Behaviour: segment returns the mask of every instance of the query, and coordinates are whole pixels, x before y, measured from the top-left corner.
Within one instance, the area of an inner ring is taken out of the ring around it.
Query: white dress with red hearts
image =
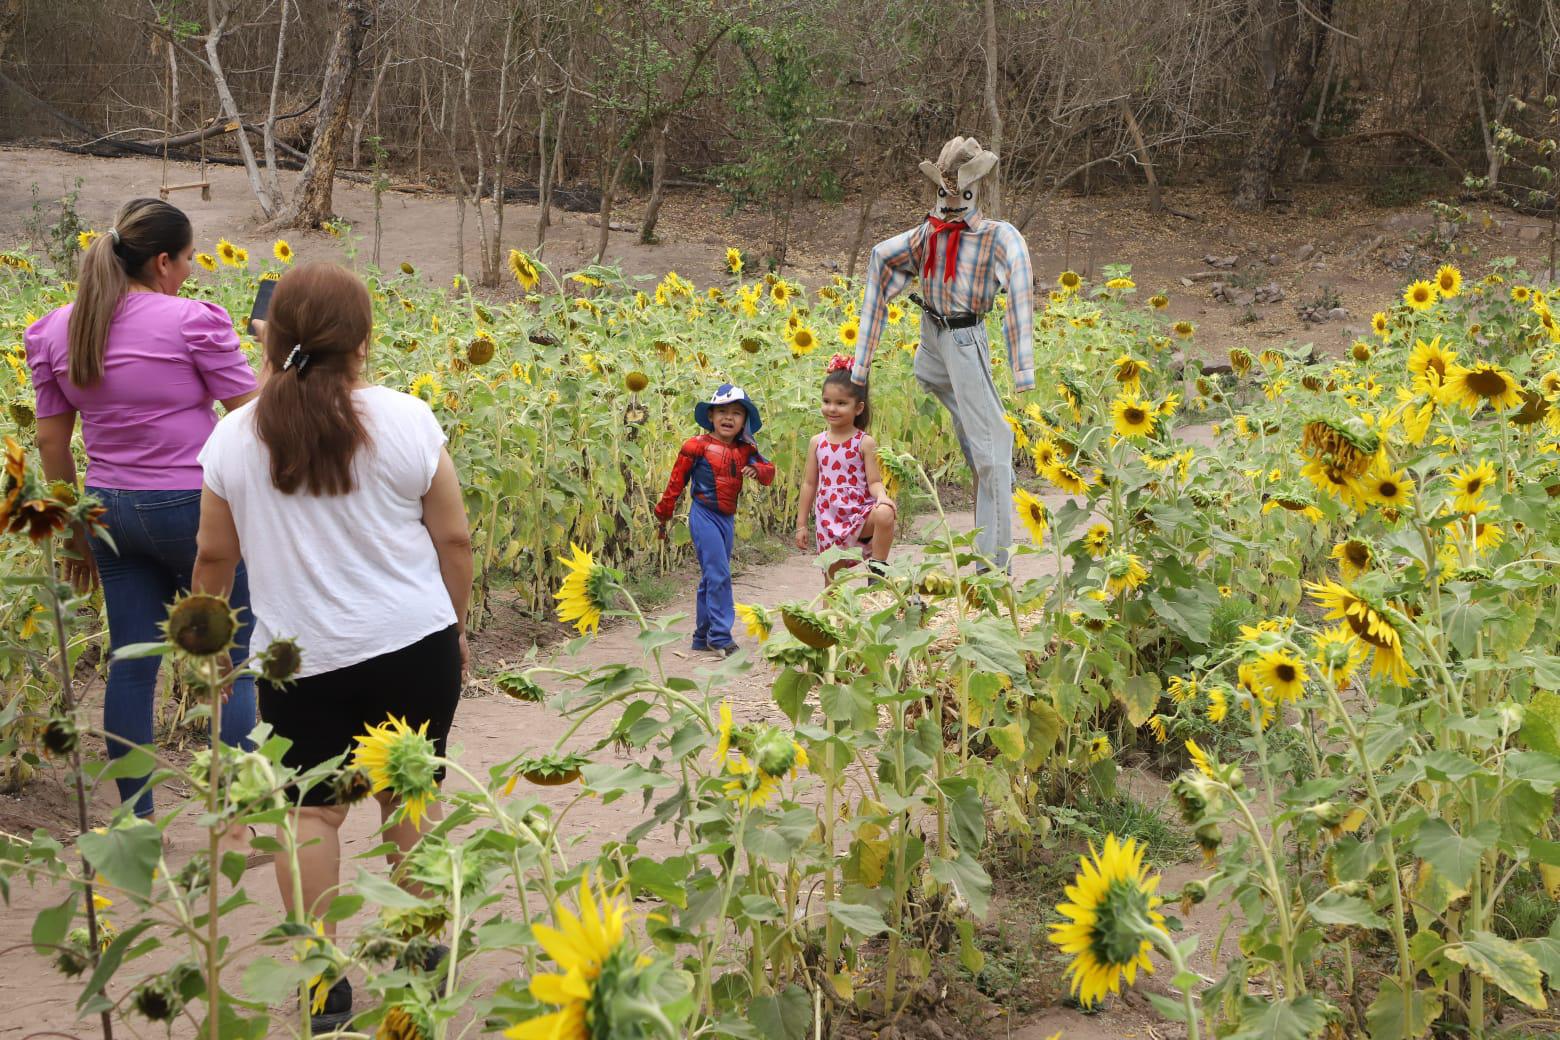
[[[816,450],[819,479],[814,506],[818,553],[837,546],[860,547],[862,528],[875,503],[868,490],[866,465],[861,449],[863,433],[857,429],[848,441],[838,444],[831,443],[826,432],[818,438]]]

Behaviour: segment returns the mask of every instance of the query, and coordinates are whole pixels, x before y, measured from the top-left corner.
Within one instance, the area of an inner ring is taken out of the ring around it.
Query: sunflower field
[[[741,518],[749,531],[787,529],[825,356],[853,348],[856,287],[745,278],[735,251],[726,285],[701,291],[676,274],[639,289],[606,267],[557,275],[521,252],[510,257],[524,299],[502,306],[421,285],[413,268],[370,279],[378,308],[373,374],[434,404],[469,490],[483,597],[512,589],[531,608],[554,602],[588,641],[605,617],[637,629],[637,658],[579,668],[543,655],[496,678],[503,691],[568,721],[556,746],[473,772],[394,719],[369,731],[339,768],[288,775],[273,744],[158,768],[189,779],[213,852],[170,870],[151,822],[122,817],[67,849],[47,837],[0,836],[0,879],[53,886],[61,900],[38,915],[32,945],[82,982],[81,1011],[160,1021],[188,1014],[212,1037],[305,1033],[310,996],[350,970],[370,996],[353,1030],[382,1037],[721,1037],[790,1040],[882,1027],[924,1010],[930,980],[982,980],[990,922],[1015,871],[1077,859],[1045,896],[1050,961],[1079,1006],[1111,1008],[1124,987],[1137,987],[1190,1038],[1517,1036],[1553,1031],[1549,993],[1560,986],[1560,587],[1560,337],[1548,290],[1499,261],[1476,279],[1449,265],[1404,289],[1340,357],[1270,347],[1197,360],[1195,331],[1116,266],[1097,285],[1063,271],[1036,324],[1039,391],[1014,400],[1020,578],[979,570],[972,535],[944,522],[940,494],[960,468],[945,419],[912,385],[915,314],[896,311],[877,361],[873,404],[887,472],[935,518],[926,545],[897,553],[881,585],[847,579],[802,600],[739,606],[756,649],[688,679],[670,674],[663,654],[684,637],[636,603],[628,570],[671,564],[646,519],[697,394],[726,379],[746,385],[765,410],[762,446],[783,475]],[[277,855],[297,855],[282,794],[289,784],[333,784],[342,798],[389,788],[413,814],[440,798],[446,813],[388,882],[363,873],[326,916],[369,920],[337,943],[308,920],[283,918],[239,949],[224,944],[224,922],[245,901],[219,895],[216,835],[235,823],[280,824]],[[6,607],[7,734],[16,758],[49,753],[86,769],[75,735],[92,725],[57,682],[96,624],[40,566],[59,527],[91,507],[39,482],[27,466],[25,370],[7,398],[20,432],[7,458],[7,579],[29,593]],[[1158,862],[1144,840],[1111,832],[1080,842],[1077,807],[1115,788],[1126,760],[1167,778],[1166,814],[1194,851],[1188,863]],[[0,319],[10,337],[71,290],[18,255],[0,273]],[[243,314],[258,275],[230,243],[198,291]],[[584,798],[643,805],[636,827],[587,842],[569,812]],[[174,657],[218,713],[225,669],[199,646],[132,648]],[[758,668],[768,687],[765,721],[737,722],[730,680]],[[436,974],[407,969],[439,937],[453,949]],[[286,675],[288,654],[257,646],[253,670]],[[137,974],[131,965],[152,949],[176,951],[174,966]],[[580,797],[559,805],[536,791],[566,784]],[[458,780],[441,794],[431,780],[437,764]]]

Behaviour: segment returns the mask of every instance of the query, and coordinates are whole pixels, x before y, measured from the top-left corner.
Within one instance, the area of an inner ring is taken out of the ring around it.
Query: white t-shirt
[[[252,651],[259,653],[279,636],[296,640],[302,651],[301,677],[336,670],[406,647],[457,622],[431,537],[422,522],[422,499],[431,485],[446,437],[428,406],[419,399],[381,386],[353,390],[353,399],[372,442],[354,458],[355,490],[345,495],[284,494],[271,483],[269,449],[256,433],[254,401],[221,419],[200,455],[205,485],[229,504],[237,527],[255,618]]]

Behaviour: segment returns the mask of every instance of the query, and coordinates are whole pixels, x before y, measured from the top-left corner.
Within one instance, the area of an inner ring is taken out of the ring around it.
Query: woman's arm
[[[869,436],[864,434],[860,448],[864,459],[869,495],[879,504],[886,504],[898,511],[894,503],[888,496],[883,482],[876,442]]]
[[[258,390],[252,390],[230,398],[223,399],[219,402],[222,404],[225,413],[230,413],[252,400],[258,395]]]
[[[229,504],[209,487],[203,485],[201,498],[200,523],[197,535],[197,553],[192,576],[192,591],[227,597],[231,592],[241,555],[239,536]]]
[[[474,575],[471,537],[460,486],[453,462],[447,450],[441,449],[439,463],[428,491],[423,497],[423,522],[429,533],[437,553],[441,575],[457,617],[463,672],[467,669],[469,654],[465,629],[471,587]]]
[[[817,450],[820,433],[809,441],[803,481],[799,499],[795,541],[799,549],[805,549],[807,536],[809,532],[808,519],[814,507],[819,478]]]

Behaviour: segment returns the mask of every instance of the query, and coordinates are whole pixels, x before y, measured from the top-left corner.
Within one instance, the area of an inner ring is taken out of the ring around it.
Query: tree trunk
[[[1331,17],[1335,0],[1315,0],[1305,5],[1299,0],[1283,0],[1296,24],[1287,55],[1272,84],[1265,109],[1255,129],[1239,177],[1234,197],[1235,208],[1248,212],[1258,212],[1264,207],[1270,195],[1285,149],[1294,136],[1299,113],[1315,75],[1318,61],[1325,47],[1328,30],[1325,24]]]
[[[640,244],[651,245],[657,241],[654,233],[660,210],[664,200],[667,162],[667,140],[670,119],[665,117],[653,128],[652,187],[640,232]]]
[[[627,145],[609,176],[604,179],[603,188],[599,212],[600,224],[594,263],[603,264],[609,242],[611,215],[616,189],[630,156]]]
[[[1149,192],[1151,213],[1157,215],[1163,213],[1164,207],[1159,184],[1150,155],[1139,125],[1128,99],[1122,99],[1117,102],[1119,111],[1132,139],[1139,163],[1143,170]]]
[[[378,119],[376,109],[381,88],[392,59],[392,50],[387,46],[378,72],[369,96],[359,117],[354,126],[351,149],[351,166],[358,169],[360,163],[360,148],[363,132],[371,115],[375,118],[377,135],[378,129]]]
[[[985,103],[990,132],[986,148],[1001,157],[1003,145],[1003,124],[997,102],[998,44],[994,6],[994,0],[984,0],[985,42]],[[1002,173],[1000,161],[992,170],[981,189],[981,205],[985,215],[1000,220],[1002,209]]]
[[[865,244],[866,231],[869,225],[873,207],[880,192],[880,184],[877,175],[868,179],[852,240],[846,274],[847,281],[854,279],[859,257]],[[878,173],[887,168],[885,157],[879,157],[879,161],[873,164],[873,170]]]
[[[223,70],[219,54],[221,40],[226,33],[227,10],[219,11],[217,3],[213,0],[207,7],[211,26],[205,38],[207,61],[223,112],[230,121],[241,124],[243,120]],[[240,155],[245,167],[251,189],[265,217],[270,218],[274,215],[277,201],[270,196],[262,182],[261,174],[246,134],[238,133],[237,139]]]
[[[344,135],[349,118],[353,79],[367,34],[374,21],[375,0],[341,0],[337,29],[324,73],[317,132],[312,140],[308,158],[287,207],[264,230],[270,231],[286,227],[317,228],[332,217],[332,193],[336,162],[336,150]]]
[[[266,165],[267,188],[272,199],[281,200],[282,194],[277,169],[275,133],[279,87],[285,50],[289,13],[289,0],[280,0],[280,20],[269,100],[263,131],[263,147]],[[170,43],[170,58],[172,54],[172,47]]]

